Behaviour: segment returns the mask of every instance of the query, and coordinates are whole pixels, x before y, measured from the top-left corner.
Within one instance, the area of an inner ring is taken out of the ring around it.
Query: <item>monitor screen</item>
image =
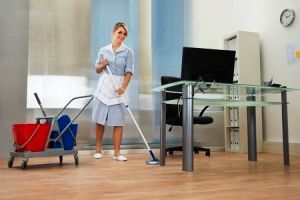
[[[183,47],[182,61],[182,65],[181,78],[184,80],[194,80],[192,81],[202,80],[207,82],[211,82],[232,83],[233,81],[234,71],[235,55],[235,51],[230,50],[210,49],[201,48]]]

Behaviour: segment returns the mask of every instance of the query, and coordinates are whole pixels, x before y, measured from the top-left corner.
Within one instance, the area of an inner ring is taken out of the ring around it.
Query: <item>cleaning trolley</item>
[[[43,157],[58,156],[60,165],[62,165],[64,155],[74,155],[75,165],[79,165],[78,148],[77,150],[76,139],[78,124],[73,123],[76,119],[93,99],[93,95],[82,96],[76,97],[72,99],[54,116],[47,116],[45,111],[37,94],[34,93],[36,99],[40,107],[43,114],[43,117],[36,118],[36,123],[12,124],[12,130],[14,142],[14,150],[10,152],[10,156],[8,160],[8,167],[10,168],[13,166],[14,160],[17,156],[23,158],[23,161],[21,165],[22,169],[26,169],[28,165],[29,158],[39,157]],[[64,112],[71,102],[78,99],[82,99],[84,98],[88,98],[87,102],[84,104],[83,108],[78,111],[76,115],[72,118],[64,113]]]

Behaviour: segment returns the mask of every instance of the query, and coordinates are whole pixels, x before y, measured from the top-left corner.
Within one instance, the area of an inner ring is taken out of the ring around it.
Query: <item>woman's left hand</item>
[[[119,95],[121,95],[125,93],[125,89],[123,87],[119,87],[116,91]]]

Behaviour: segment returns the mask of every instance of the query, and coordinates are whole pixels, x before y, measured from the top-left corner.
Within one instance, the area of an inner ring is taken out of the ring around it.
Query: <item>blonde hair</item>
[[[128,34],[128,28],[125,23],[121,22],[117,22],[114,26],[113,31],[114,32],[119,28],[121,27],[125,29],[126,33],[127,36]]]

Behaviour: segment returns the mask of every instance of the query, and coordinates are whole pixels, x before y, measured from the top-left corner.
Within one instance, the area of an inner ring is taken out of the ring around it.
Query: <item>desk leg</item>
[[[183,159],[182,163],[183,171],[189,171],[189,172],[193,171],[193,89],[192,85],[184,85],[183,88]]]
[[[248,160],[251,161],[257,161],[257,151],[256,132],[256,107],[252,106],[248,107],[247,108],[247,120],[248,138]],[[249,101],[255,101],[255,96],[250,96],[246,98]],[[252,91],[248,91],[248,94],[253,94],[253,92]]]
[[[163,166],[165,165],[165,156],[166,142],[166,105],[165,103],[161,103],[161,117],[160,138],[160,165]],[[162,100],[161,102],[165,100],[166,94],[164,91],[160,94],[162,94]]]
[[[289,156],[289,150],[288,127],[288,121],[287,104],[287,93],[286,91],[282,91],[281,93],[282,109],[282,119],[283,143],[283,151],[284,161],[284,165],[290,165]]]

